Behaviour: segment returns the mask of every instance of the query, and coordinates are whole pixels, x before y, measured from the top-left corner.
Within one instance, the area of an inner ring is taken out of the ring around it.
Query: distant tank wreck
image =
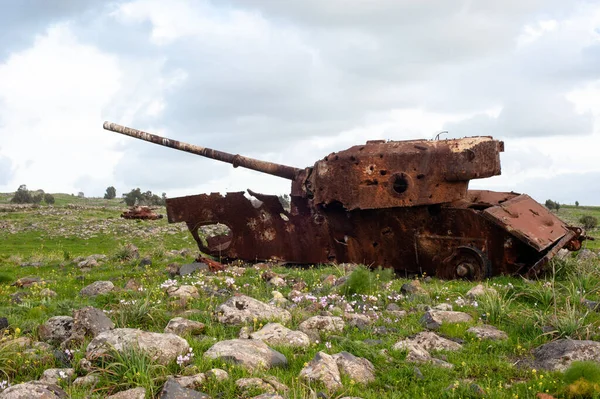
[[[162,219],[164,215],[154,213],[152,208],[145,206],[132,206],[130,209],[122,213],[121,217],[125,219],[153,220]]]
[[[444,140],[370,141],[330,155],[303,169],[254,159],[185,143],[111,123],[104,122],[105,129],[157,144],[291,180],[291,210],[285,211],[277,196],[247,192],[261,203],[253,205],[243,192],[204,194],[166,199],[168,222],[185,222],[202,252],[228,260],[240,259],[247,261],[274,260],[298,264],[340,263],[347,262],[394,268],[399,273],[432,275],[445,279],[461,278],[478,280],[500,274],[517,274],[536,276],[560,249],[579,250],[585,237],[583,229],[568,225],[527,195],[508,192],[468,190],[469,180],[500,175],[500,153],[504,150],[502,142],[486,136]],[[229,233],[203,239],[198,233],[199,227],[218,223],[226,225]]]

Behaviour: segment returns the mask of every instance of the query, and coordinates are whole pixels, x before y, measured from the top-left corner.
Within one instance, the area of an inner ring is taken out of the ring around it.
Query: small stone
[[[185,388],[196,389],[200,388],[202,384],[206,381],[206,377],[204,373],[200,373],[190,376],[185,376],[175,377],[175,381],[181,386]]]
[[[336,361],[332,356],[322,352],[318,352],[308,365],[301,370],[299,378],[311,383],[317,381],[323,383],[329,391],[336,391],[339,389],[343,388],[339,371]]]
[[[106,294],[114,290],[114,284],[110,281],[97,281],[83,288],[80,292],[80,296],[90,297],[94,297],[98,295]]]
[[[73,318],[69,316],[54,316],[49,319],[43,324],[38,327],[38,335],[41,340],[54,345],[58,345],[70,337],[73,326]]]
[[[181,336],[188,334],[194,335],[198,335],[205,329],[205,325],[201,322],[189,320],[181,317],[177,317],[170,320],[168,324],[163,331],[166,333],[172,333]]]
[[[106,315],[102,310],[89,306],[73,311],[73,334],[82,335],[80,336],[94,338],[102,332],[113,329],[115,325]]]
[[[41,381],[30,381],[9,387],[0,393],[0,398],[3,399],[67,399],[68,397],[67,393],[62,390],[59,386]]]
[[[108,396],[107,399],[145,399],[146,393],[146,392],[145,388],[141,387],[137,387],[137,388],[130,389],[125,391],[122,391],[113,395]]]
[[[192,298],[199,298],[200,296],[198,290],[195,286],[187,285],[183,285],[178,287],[174,286],[167,288],[167,293],[169,297],[174,298],[178,298],[186,300]]]
[[[422,287],[419,281],[417,280],[413,280],[409,283],[406,283],[402,285],[401,289],[401,293],[403,294],[420,295],[424,295],[428,293]]]
[[[462,345],[455,342],[439,336],[432,332],[421,332],[416,335],[412,340],[412,341],[421,346],[427,351],[438,350],[454,351],[462,349]]]
[[[334,285],[337,279],[335,275],[331,274],[329,275],[328,275],[322,279],[322,283],[325,285],[331,286]]]
[[[418,367],[415,366],[413,369],[413,372],[416,378],[420,380],[423,380],[425,378],[424,376]]]
[[[433,310],[448,311],[452,311],[453,309],[452,305],[447,303],[442,303],[437,305],[436,305],[432,308]]]
[[[173,378],[169,378],[164,385],[162,390],[158,398],[161,399],[210,399],[210,396],[204,393],[187,388],[185,388],[178,384]]]
[[[179,272],[179,265],[176,264],[176,263],[172,263],[168,265],[167,266],[165,269],[170,278],[174,278]]]
[[[478,284],[466,293],[466,297],[472,300],[487,294],[497,294],[497,292],[494,288],[488,287],[486,287],[482,284]]]
[[[300,331],[293,331],[278,323],[269,323],[256,332],[250,333],[249,337],[253,339],[261,340],[270,345],[277,345],[295,347],[308,347],[310,344],[310,340],[307,334]]]
[[[287,285],[284,279],[280,277],[276,276],[275,276],[268,281],[268,284],[277,287],[284,287]]]
[[[373,365],[368,359],[357,357],[347,352],[340,352],[340,353],[333,355],[340,371],[348,376],[353,380],[359,383],[366,384],[375,380],[375,370]]]
[[[236,381],[236,385],[242,392],[246,394],[253,391],[260,391],[268,393],[275,393],[276,391],[272,386],[264,381],[260,378],[241,378]]]
[[[12,294],[10,294],[11,300],[12,303],[18,304],[22,303],[24,298],[27,298],[29,295],[29,293],[24,291],[20,291]]]
[[[138,264],[138,268],[139,267],[151,266],[152,265],[152,261],[150,257],[143,257]]]
[[[600,362],[600,342],[588,340],[580,340],[560,339],[540,346],[533,350],[534,359],[536,368],[554,371],[563,371],[567,369],[573,361],[585,361],[589,360],[597,362]]]
[[[292,289],[293,290],[297,291],[301,291],[305,289],[307,286],[307,284],[302,280],[299,281],[293,284]]]
[[[214,345],[204,353],[204,357],[210,359],[220,359],[232,361],[250,370],[263,369],[268,369],[272,367],[283,366],[287,365],[287,360],[285,356],[267,346],[264,342],[257,340],[250,340],[234,339],[219,342]]]
[[[142,288],[141,284],[136,281],[134,278],[128,280],[124,287],[125,290],[136,291],[140,291],[141,287]]]
[[[252,327],[248,326],[245,326],[241,328],[239,333],[238,336],[239,339],[250,339],[250,335],[252,332]]]
[[[239,295],[231,298],[219,306],[216,310],[218,321],[224,324],[237,325],[249,323],[253,323],[255,319],[263,321],[279,321],[285,323],[291,321],[291,314],[286,310],[269,305],[250,297],[243,295]]]
[[[195,263],[185,264],[180,266],[177,273],[181,276],[186,276],[201,271],[207,271],[209,270],[208,266],[204,263],[198,262],[193,262]]]
[[[0,333],[3,330],[7,329],[9,326],[8,319],[5,317],[0,317]]]
[[[213,379],[217,381],[224,381],[228,379],[229,379],[229,374],[224,370],[218,368],[214,368],[207,371],[205,374],[207,378]]]
[[[41,284],[42,282],[41,278],[39,277],[25,277],[17,280],[13,285],[18,287],[21,288],[26,288],[31,286],[35,284]]]
[[[467,330],[467,333],[471,333],[480,339],[501,340],[508,339],[508,335],[504,332],[492,326],[488,325],[478,326],[472,327]]]
[[[461,323],[470,322],[474,319],[468,314],[463,312],[449,311],[429,310],[420,320],[421,324],[423,324],[426,328],[431,329],[437,329],[444,323]]]
[[[89,375],[78,377],[73,381],[73,386],[78,387],[92,386],[97,384],[99,382],[99,378],[98,376],[93,374],[89,374]]]
[[[40,377],[39,381],[46,383],[59,385],[59,383],[63,381],[68,382],[74,377],[75,371],[73,368],[52,368],[44,371]]]
[[[353,313],[345,312],[344,317],[349,327],[355,327],[360,330],[364,330],[368,328],[373,322],[366,314]]]
[[[311,339],[316,340],[322,333],[326,334],[335,333],[340,333],[344,330],[345,323],[341,317],[331,316],[314,316],[302,322],[298,327],[299,330],[307,334]]]
[[[401,310],[400,306],[395,303],[389,303],[386,307],[386,311],[399,311]]]

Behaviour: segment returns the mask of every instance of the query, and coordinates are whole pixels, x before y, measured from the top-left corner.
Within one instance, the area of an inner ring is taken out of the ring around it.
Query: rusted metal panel
[[[561,238],[569,231],[567,225],[543,206],[527,195],[522,194],[498,205],[487,209],[483,213],[484,217],[497,224],[507,231],[534,248],[538,251],[543,251]]]

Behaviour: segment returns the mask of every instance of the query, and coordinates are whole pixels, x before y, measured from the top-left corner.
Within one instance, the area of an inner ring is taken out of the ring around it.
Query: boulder
[[[534,359],[534,363],[537,368],[555,371],[563,371],[569,367],[572,362],[577,361],[585,361],[589,360],[597,362],[600,362],[600,342],[588,340],[580,340],[560,339],[540,346],[533,350]]]
[[[262,329],[249,334],[250,338],[263,341],[269,345],[276,345],[296,347],[308,347],[310,344],[310,340],[307,334],[300,331],[294,331],[289,329],[278,323],[268,323]]]
[[[39,381],[30,381],[9,387],[0,393],[0,399],[64,399],[68,398],[68,394],[57,385]]]
[[[359,383],[366,384],[375,380],[375,376],[374,374],[375,370],[373,365],[368,359],[357,357],[347,352],[342,352],[333,355],[340,372],[347,375],[353,380]]]
[[[85,337],[89,337],[93,338],[100,334],[101,332],[113,329],[115,325],[106,315],[102,310],[89,306],[73,311],[73,334],[81,335]]]
[[[72,332],[73,324],[73,318],[69,316],[55,316],[50,318],[43,324],[38,327],[38,335],[41,340],[54,345],[58,345],[70,337]]]
[[[420,321],[426,328],[431,329],[437,329],[444,323],[461,323],[470,322],[474,319],[468,314],[463,312],[451,311],[430,310],[424,314]]]
[[[426,295],[427,293],[425,289],[423,289],[419,281],[418,280],[414,280],[409,283],[406,283],[402,285],[401,289],[401,293],[407,295],[405,294],[420,295]]]
[[[504,332],[490,325],[480,325],[482,326],[477,326],[469,328],[467,332],[473,334],[480,339],[499,340],[503,340],[508,339],[508,335]]]
[[[343,388],[339,371],[336,361],[332,356],[322,352],[318,352],[312,360],[301,370],[299,378],[310,383],[313,382],[319,382],[324,384],[329,391],[336,391]]]
[[[106,399],[145,399],[146,393],[146,392],[145,388],[141,387],[137,387],[137,388],[126,390],[107,397]]]
[[[138,329],[126,328],[120,328],[102,332],[89,343],[86,352],[86,358],[90,359],[94,359],[109,353],[112,349],[120,352],[128,350],[139,350],[148,354],[154,361],[165,365],[173,361],[179,356],[185,356],[189,351],[189,345],[186,340],[174,334],[167,333],[165,334],[143,331]]]
[[[285,356],[267,346],[264,342],[259,340],[236,339],[218,342],[204,353],[204,358],[217,359],[221,359],[234,362],[243,366],[251,370],[262,369],[268,369],[272,367],[287,365],[287,360]]]
[[[204,330],[205,326],[203,323],[196,321],[189,320],[181,317],[177,317],[170,320],[164,330],[165,333],[172,333],[181,336],[186,334],[190,334],[195,335],[200,334]]]
[[[301,323],[298,327],[299,330],[307,334],[310,338],[314,340],[318,339],[321,333],[327,334],[334,333],[340,333],[344,330],[345,323],[341,317],[333,316],[313,316]]]
[[[355,327],[360,330],[364,330],[368,328],[373,322],[370,317],[364,314],[356,313],[352,313],[346,312],[343,316],[349,327]]]
[[[279,321],[287,324],[291,319],[291,314],[286,310],[269,305],[250,297],[242,295],[238,295],[231,298],[217,308],[216,311],[219,323],[234,325],[253,323],[254,319],[268,321]]]
[[[110,281],[97,281],[85,287],[80,291],[80,295],[87,297],[94,297],[98,295],[106,294],[114,290],[114,284]]]

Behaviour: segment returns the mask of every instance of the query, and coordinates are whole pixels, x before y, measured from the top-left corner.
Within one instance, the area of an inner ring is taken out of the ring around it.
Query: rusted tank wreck
[[[487,137],[441,140],[373,141],[331,154],[304,169],[281,165],[180,142],[105,121],[105,129],[164,146],[192,153],[291,180],[291,210],[284,209],[277,196],[261,194],[248,190],[249,194],[261,202],[256,206],[241,192],[203,194],[167,199],[168,222],[185,222],[202,252],[227,260],[240,259],[248,261],[273,260],[301,264],[348,262],[395,268],[396,272],[434,275],[446,279],[458,278],[479,279],[500,274],[520,274],[535,276],[560,249],[578,250],[585,236],[581,229],[569,226],[528,195],[506,192],[468,190],[469,180],[499,175],[501,171],[499,153],[503,151],[503,142]],[[201,239],[199,227],[219,223],[229,227],[228,234]]]

